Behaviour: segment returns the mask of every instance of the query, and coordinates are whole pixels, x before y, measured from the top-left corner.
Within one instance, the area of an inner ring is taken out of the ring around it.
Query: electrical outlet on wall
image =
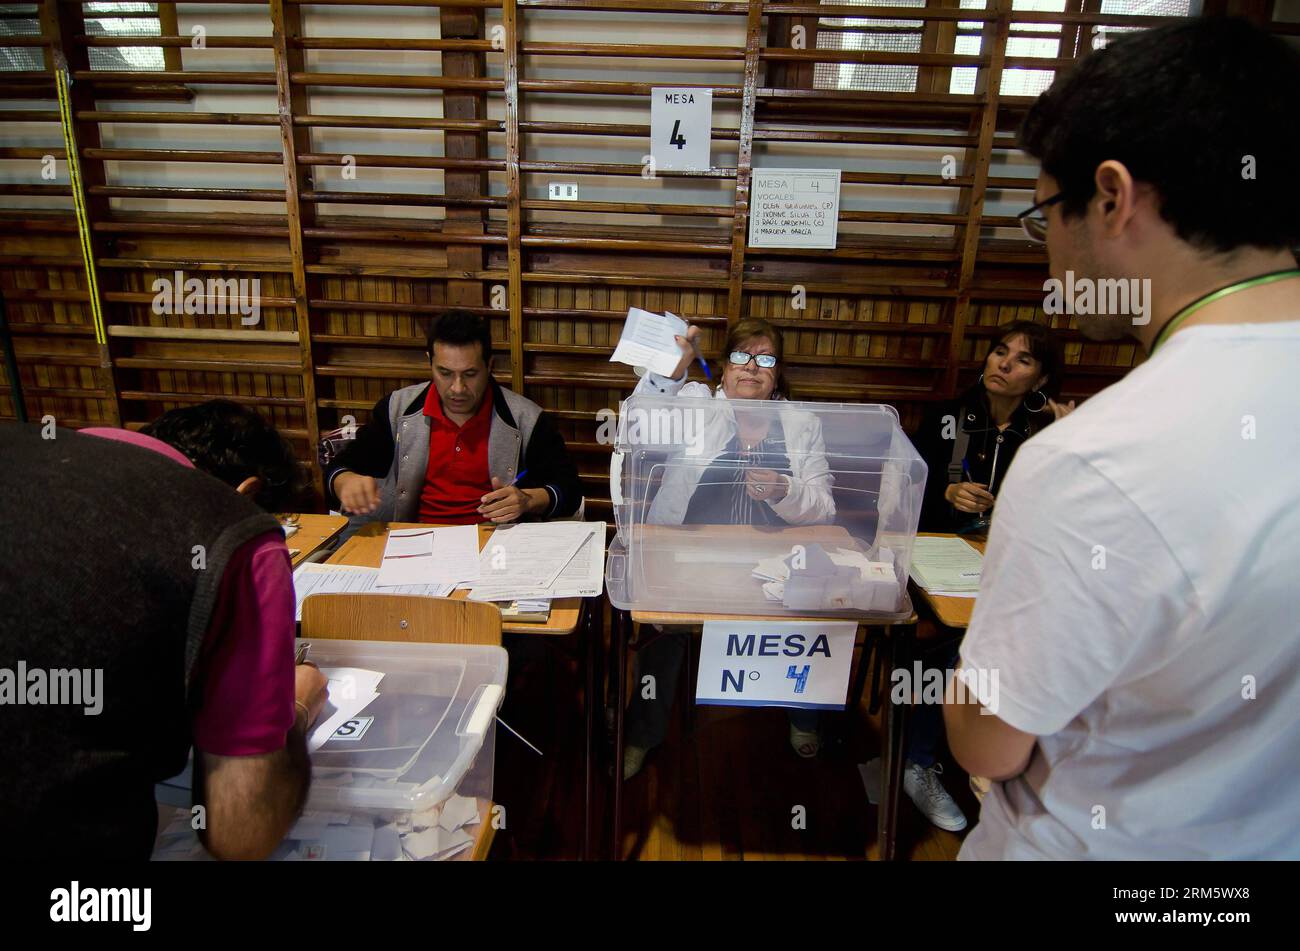
[[[549,198],[552,200],[561,200],[576,201],[578,198],[578,187],[577,183],[549,183]]]

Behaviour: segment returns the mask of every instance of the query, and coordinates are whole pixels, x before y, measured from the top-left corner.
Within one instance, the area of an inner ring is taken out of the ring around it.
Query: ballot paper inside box
[[[886,406],[635,396],[622,404],[610,477],[617,529],[606,563],[606,583],[612,603],[624,609],[788,617],[812,615],[899,619],[911,614],[906,585],[927,473],[925,464],[902,430],[895,410]],[[768,491],[779,496],[774,502],[763,498]]]

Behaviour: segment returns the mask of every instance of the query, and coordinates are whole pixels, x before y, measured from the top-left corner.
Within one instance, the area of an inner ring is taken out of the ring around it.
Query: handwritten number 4
[[[674,121],[674,127],[670,136],[669,143],[674,145],[680,150],[684,148],[686,141],[680,134],[679,130],[680,126],[680,118]]]
[[[794,693],[799,694],[804,693],[809,675],[810,671],[810,665],[805,664],[801,670],[797,670],[796,666],[792,665],[788,667],[787,679],[793,679],[795,682]]]

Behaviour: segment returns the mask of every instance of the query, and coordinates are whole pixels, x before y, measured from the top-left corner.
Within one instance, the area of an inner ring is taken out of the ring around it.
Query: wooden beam
[[[968,219],[959,229],[960,261],[957,278],[958,297],[954,303],[951,321],[953,327],[949,343],[948,366],[943,379],[943,391],[947,397],[956,393],[959,364],[966,326],[971,312],[970,286],[973,280],[979,249],[979,238],[996,125],[1001,83],[1012,14],[1012,0],[991,0],[991,10],[996,18],[985,22],[981,52],[989,54],[989,66],[980,71],[975,94],[982,97],[983,105],[978,128],[978,143],[972,156],[968,153],[967,162],[973,162],[971,187],[965,193],[962,210]]]
[[[744,273],[749,223],[752,152],[759,64],[761,59],[763,8],[763,0],[749,0],[746,36],[742,102],[728,278],[728,299],[726,315],[729,329],[741,319],[743,309]]]
[[[301,6],[281,0],[271,0],[271,15],[273,32],[278,111],[280,124],[293,289],[307,435],[310,448],[308,463],[317,493],[324,495],[323,477],[315,450],[320,438],[311,334],[311,310],[312,285],[309,276],[303,229],[315,225],[315,207],[302,201],[304,170],[299,161],[299,154],[310,151],[310,128],[294,126],[294,114],[306,114],[310,112],[306,88],[290,83],[290,74],[304,70],[304,54],[300,46],[289,41],[300,39],[302,32]]]
[[[523,394],[525,379],[524,355],[523,286],[522,232],[524,226],[522,203],[523,199],[521,176],[522,147],[519,130],[520,96],[520,20],[516,0],[503,0],[503,24],[505,28],[504,72],[506,123],[508,243],[509,282],[508,286],[509,332],[512,389]]]

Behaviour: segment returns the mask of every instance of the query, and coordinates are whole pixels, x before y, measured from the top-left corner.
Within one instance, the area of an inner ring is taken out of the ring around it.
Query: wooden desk
[[[292,565],[295,569],[311,555],[329,543],[347,526],[348,518],[341,516],[310,514],[297,515],[298,531],[286,539],[287,548],[298,550],[298,554],[292,556]]]
[[[380,568],[389,529],[426,528],[430,526],[420,523],[376,522],[367,525],[349,539],[328,559],[326,563]],[[545,623],[533,622],[503,621],[503,633],[567,636],[574,633],[578,626],[582,607],[582,598],[565,598],[552,601],[550,616]],[[478,525],[480,550],[495,529],[491,526]],[[451,597],[465,600],[469,590],[461,588],[454,591]]]
[[[951,628],[964,629],[969,626],[976,600],[974,597],[967,598],[946,596],[934,596],[927,593],[913,581],[912,587],[931,609],[941,623]],[[987,542],[985,537],[974,538],[944,533],[919,533],[918,537],[938,537],[961,538],[983,555]]]

